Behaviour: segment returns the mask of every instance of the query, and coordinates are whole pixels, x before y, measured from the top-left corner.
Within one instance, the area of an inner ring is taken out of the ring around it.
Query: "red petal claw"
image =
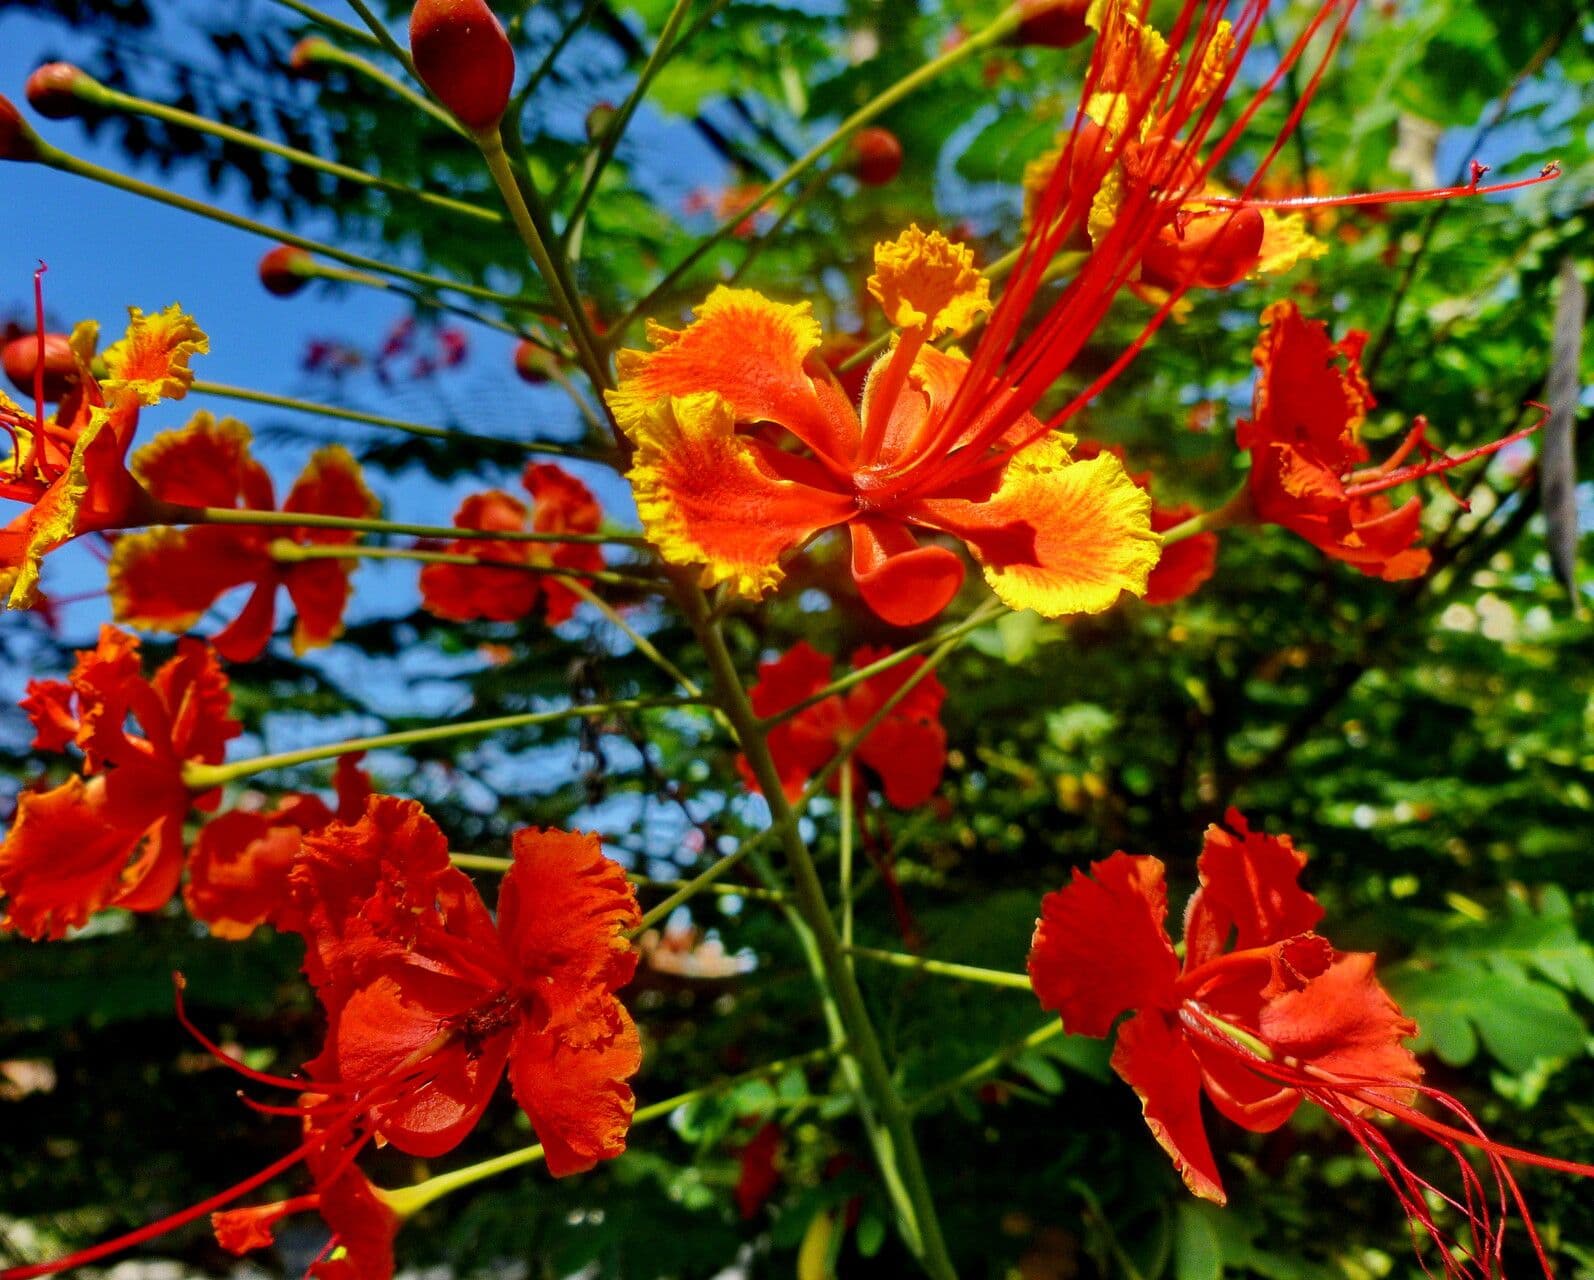
[[[915,626],[936,616],[950,603],[963,583],[965,571],[961,558],[947,547],[919,545],[905,527],[895,521],[863,517],[848,525],[852,536],[852,573],[863,599],[878,616],[894,626]]]
[[[1161,1012],[1143,1011],[1121,1026],[1111,1061],[1114,1069],[1140,1096],[1146,1122],[1193,1194],[1222,1206],[1227,1201],[1204,1127],[1200,1105],[1202,1082],[1200,1067],[1185,1037],[1172,1027]]]

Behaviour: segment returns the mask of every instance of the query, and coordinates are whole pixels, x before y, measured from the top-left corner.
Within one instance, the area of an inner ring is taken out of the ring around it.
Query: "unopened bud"
[[[604,137],[613,125],[617,112],[613,104],[608,102],[600,102],[589,111],[585,119],[585,134],[589,143],[595,143]]]
[[[63,62],[51,62],[40,66],[28,77],[24,91],[31,107],[39,114],[49,119],[66,119],[82,113],[85,101],[78,89],[95,83],[85,72],[69,63]]]
[[[1086,18],[1091,0],[1017,0],[1017,7],[1022,15],[1015,38],[1018,44],[1054,48],[1069,48],[1087,38],[1090,30]]]
[[[0,96],[0,160],[25,162],[36,161],[39,157],[38,137],[32,128],[22,117],[15,105],[7,98]]]
[[[290,52],[288,62],[290,68],[296,75],[307,76],[314,74],[317,64],[327,60],[325,55],[334,49],[330,42],[320,36],[309,36],[298,41]]]
[[[862,184],[873,186],[887,185],[897,177],[903,165],[903,149],[895,134],[882,127],[867,127],[855,134],[851,142],[852,160],[852,172]]]
[[[541,385],[550,381],[556,362],[551,352],[527,339],[521,339],[514,350],[514,367],[521,379],[532,385]]]
[[[417,74],[434,95],[463,124],[474,130],[488,130],[497,125],[507,106],[515,71],[514,54],[503,28],[484,0],[418,0],[412,11],[409,29],[411,51]]]
[[[258,272],[262,285],[274,296],[285,297],[298,293],[315,274],[314,258],[305,250],[284,244],[268,252],[260,260]]]
[[[76,385],[78,374],[77,363],[67,336],[63,334],[46,334],[44,338],[44,372],[43,397],[46,401],[57,402]],[[33,396],[35,371],[38,365],[39,341],[35,334],[25,334],[7,343],[0,351],[0,364],[10,382],[25,395]]]

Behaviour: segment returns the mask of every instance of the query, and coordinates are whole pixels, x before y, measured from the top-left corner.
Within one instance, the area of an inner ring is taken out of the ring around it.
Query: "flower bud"
[[[285,297],[298,293],[315,274],[315,261],[308,252],[300,248],[284,245],[267,252],[259,262],[258,272],[262,285],[274,296]]]
[[[330,42],[319,36],[309,36],[298,41],[290,52],[288,62],[290,69],[297,75],[309,77],[315,73],[317,64],[325,60],[324,54],[334,48]]]
[[[900,142],[892,131],[879,127],[868,127],[859,131],[851,140],[852,172],[863,185],[881,186],[892,182],[900,172],[903,161],[903,150]]]
[[[1091,0],[1017,0],[1017,6],[1022,16],[1015,38],[1018,44],[1054,48],[1067,48],[1082,42],[1089,34],[1086,16]]]
[[[63,334],[46,334],[44,340],[44,370],[43,399],[53,402],[59,400],[70,391],[77,381],[77,364],[67,336]],[[25,334],[7,343],[0,351],[0,364],[10,382],[25,395],[32,396],[34,392],[34,376],[38,361],[39,338],[33,334]]]
[[[616,117],[617,111],[612,103],[606,101],[596,104],[588,113],[584,121],[585,135],[589,143],[596,143],[608,133]]]
[[[78,91],[80,86],[93,84],[92,78],[80,69],[67,62],[52,62],[41,65],[27,79],[25,89],[27,100],[37,113],[49,119],[66,119],[82,113],[85,101]]]
[[[23,119],[16,107],[8,98],[0,96],[0,160],[26,162],[39,160],[38,138],[31,126]]]
[[[555,365],[555,358],[548,350],[525,338],[517,343],[513,356],[515,369],[520,378],[531,385],[542,385],[551,380],[551,372]]]
[[[418,76],[444,106],[471,130],[489,130],[497,125],[507,105],[515,73],[514,53],[501,25],[484,0],[418,0],[412,11],[409,30],[411,51]]]

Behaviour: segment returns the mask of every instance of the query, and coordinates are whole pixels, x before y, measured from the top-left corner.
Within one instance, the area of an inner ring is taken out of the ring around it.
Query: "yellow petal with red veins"
[[[101,385],[109,396],[125,390],[147,406],[163,399],[179,399],[186,394],[193,376],[188,362],[193,355],[209,353],[209,338],[176,303],[159,313],[148,317],[138,307],[129,308],[131,322],[124,338],[106,350],[104,357],[107,374]]]
[[[975,266],[972,250],[936,232],[925,233],[915,224],[893,241],[877,244],[874,257],[875,270],[868,280],[869,291],[881,304],[890,323],[903,329],[925,327],[932,337],[949,332],[960,334],[967,331],[980,314],[990,310],[989,282]]]
[[[968,544],[996,595],[1013,610],[1031,609],[1046,617],[1099,612],[1113,605],[1122,593],[1144,595],[1148,576],[1160,557],[1160,542],[1150,528],[1151,499],[1125,472],[1119,460],[1108,453],[1085,461],[1071,461],[1061,438],[1046,437],[1021,451],[1008,462],[989,496],[929,499],[921,503],[915,521],[953,533]]]
[[[783,575],[778,560],[817,532],[846,520],[855,512],[852,498],[782,477],[770,456],[735,431],[736,417],[723,398],[711,393],[659,400],[632,417],[626,432],[637,448],[629,478],[645,530],[666,560],[677,565],[701,565],[704,586],[727,582],[740,594],[755,598],[777,584]]]

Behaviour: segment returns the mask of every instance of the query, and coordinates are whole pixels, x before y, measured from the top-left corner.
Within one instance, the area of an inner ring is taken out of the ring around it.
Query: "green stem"
[[[701,706],[699,700],[678,698],[637,698],[573,706],[550,711],[514,714],[473,721],[456,722],[350,740],[215,765],[188,761],[183,768],[183,783],[193,791],[206,791],[258,773],[293,767],[354,753],[387,749],[527,727],[573,718],[609,715],[616,712]]]
[[[910,1106],[916,1111],[946,1095],[983,1082],[998,1072],[1013,1059],[1065,1033],[1063,1024],[1059,1018],[1053,1017],[1042,1026],[1015,1042],[1008,1044],[953,1078],[933,1087],[911,1101]]]
[[[1200,534],[1217,531],[1237,525],[1258,523],[1247,479],[1220,507],[1199,514],[1160,534],[1160,541],[1164,548]]]
[[[842,769],[839,781],[838,807],[839,811],[839,893],[841,900],[841,945],[850,953],[853,948],[854,919],[853,898],[853,789],[854,769]]]
[[[495,1175],[538,1162],[543,1158],[543,1148],[539,1143],[457,1170],[442,1174],[400,1190],[381,1189],[379,1194],[386,1204],[402,1217],[408,1217],[440,1197]],[[836,1054],[835,1048],[826,1048],[770,1063],[751,1071],[717,1081],[672,1098],[637,1109],[631,1119],[632,1127],[665,1117],[682,1107],[737,1087],[748,1082],[827,1061]]]
[[[511,166],[498,127],[472,134],[507,208],[518,235],[530,254],[550,293],[552,302],[575,346],[577,356],[594,387],[601,390],[611,384],[606,362],[600,355],[579,299],[568,288],[564,277],[551,255]]]
[[[883,658],[840,677],[815,693],[761,721],[761,726],[767,730],[789,719],[821,701],[847,690],[882,673],[919,654],[961,638],[1001,613],[1005,606],[993,599],[976,608],[966,619],[952,626],[899,649]]]
[[[748,206],[744,207],[699,243],[611,329],[611,345],[619,340],[625,329],[653,308],[658,298],[677,283],[712,247],[734,232],[735,228],[852,134],[937,77],[1003,39],[1015,30],[1021,18],[1019,5],[1010,5],[999,17],[955,47],[919,67],[846,118],[832,133],[805,153],[767,184]]]
[[[390,92],[454,133],[464,136],[465,132],[453,116],[413,89],[365,58],[324,41],[315,45],[315,60],[342,66],[362,76]],[[363,32],[357,32],[373,47],[377,47],[377,41]]]
[[[39,139],[39,161],[56,169],[277,242],[315,253],[357,268],[396,277],[429,289],[446,290],[507,306],[541,305],[501,294],[485,287],[434,276],[360,255],[233,213],[83,160]]]
[[[558,354],[564,354],[551,344],[525,327],[486,314],[477,310],[433,296],[411,286],[366,272],[332,267],[313,259],[298,270],[301,277],[306,280],[319,279],[349,283],[380,290],[404,297],[418,307],[451,314],[517,338],[523,338]],[[535,300],[523,297],[521,305],[530,306]]]
[[[713,623],[706,597],[687,575],[681,574],[679,596],[713,674],[718,700],[735,728],[744,753],[764,795],[792,877],[795,910],[811,937],[848,1044],[848,1057],[856,1063],[862,1103],[867,1101],[883,1130],[870,1121],[871,1138],[883,1167],[894,1166],[901,1178],[896,1207],[904,1232],[933,1280],[955,1280],[956,1273],[942,1237],[934,1202],[913,1133],[910,1116],[898,1093],[866,1005],[843,951],[814,861],[799,830],[794,809],[786,800],[780,775],[719,627]]]
[[[203,380],[195,380],[190,387],[191,392],[349,421],[365,425],[397,430],[412,435],[491,447],[520,449],[530,453],[605,462],[604,456],[577,446],[542,442],[528,443],[406,421],[386,416]]]
[[[279,4],[290,9],[320,26],[346,38],[371,47],[378,47],[378,42],[366,31],[323,13],[301,0],[274,0]]]
[[[267,552],[275,562],[289,564],[315,560],[361,559],[416,562],[426,564],[443,564],[513,571],[562,578],[565,586],[584,599],[597,599],[581,585],[584,580],[620,586],[663,589],[658,579],[643,575],[604,570],[575,569],[557,565],[502,561],[471,555],[400,548],[327,544],[303,544],[287,539],[278,539],[269,544]],[[697,690],[687,690],[695,696]]]
[[[514,859],[505,857],[459,853],[450,853],[450,861],[460,869],[496,873],[506,873],[514,866]],[[778,891],[752,886],[711,884],[700,886],[701,891],[722,896],[734,896],[763,901],[784,902],[787,896]],[[638,888],[679,890],[693,883],[689,880],[652,877],[627,871],[626,876],[629,882]]]
[[[629,123],[655,77],[675,51],[675,36],[692,5],[692,0],[676,0],[660,32],[657,42],[639,74],[635,86],[613,117],[598,144],[593,161],[565,223],[565,241],[578,234],[586,211]]]
[[[324,173],[355,185],[370,187],[411,198],[454,215],[494,225],[504,225],[503,214],[435,193],[416,189],[257,135],[159,102],[141,98],[104,86],[84,73],[74,77],[72,88],[75,96],[99,107],[147,116],[242,146],[279,157],[301,167]]]
[[[569,586],[572,592],[603,614],[608,621],[624,633],[639,652],[678,684],[689,696],[700,697],[702,692],[698,685],[687,676],[647,638],[630,625],[621,613],[578,582],[572,582]]]
[[[742,840],[732,852],[721,857],[702,872],[681,884],[679,888],[644,914],[640,922],[630,934],[634,937],[667,917],[676,909],[700,892],[711,889],[715,881],[727,873],[757,848],[768,833],[760,832],[753,836]]]
[[[645,547],[650,545],[645,538],[633,535],[594,533],[566,533],[519,530],[492,530],[413,524],[303,512],[259,510],[237,508],[191,507],[163,503],[159,519],[148,522],[178,525],[231,525],[269,527],[313,528],[435,539],[519,543],[588,544]]]
[[[830,169],[816,171],[785,206],[773,224],[751,245],[738,266],[725,283],[729,288],[737,285],[763,252],[775,242],[796,214],[808,204],[828,183],[833,174]]]
[[[970,982],[1019,990],[1032,991],[1029,975],[989,969],[957,963],[931,959],[915,955],[857,946],[848,946],[849,955],[892,966]]]
[[[351,8],[358,14],[369,29],[371,34],[382,48],[412,75],[415,75],[414,64],[407,50],[399,44],[385,25],[363,0],[346,0]]]

